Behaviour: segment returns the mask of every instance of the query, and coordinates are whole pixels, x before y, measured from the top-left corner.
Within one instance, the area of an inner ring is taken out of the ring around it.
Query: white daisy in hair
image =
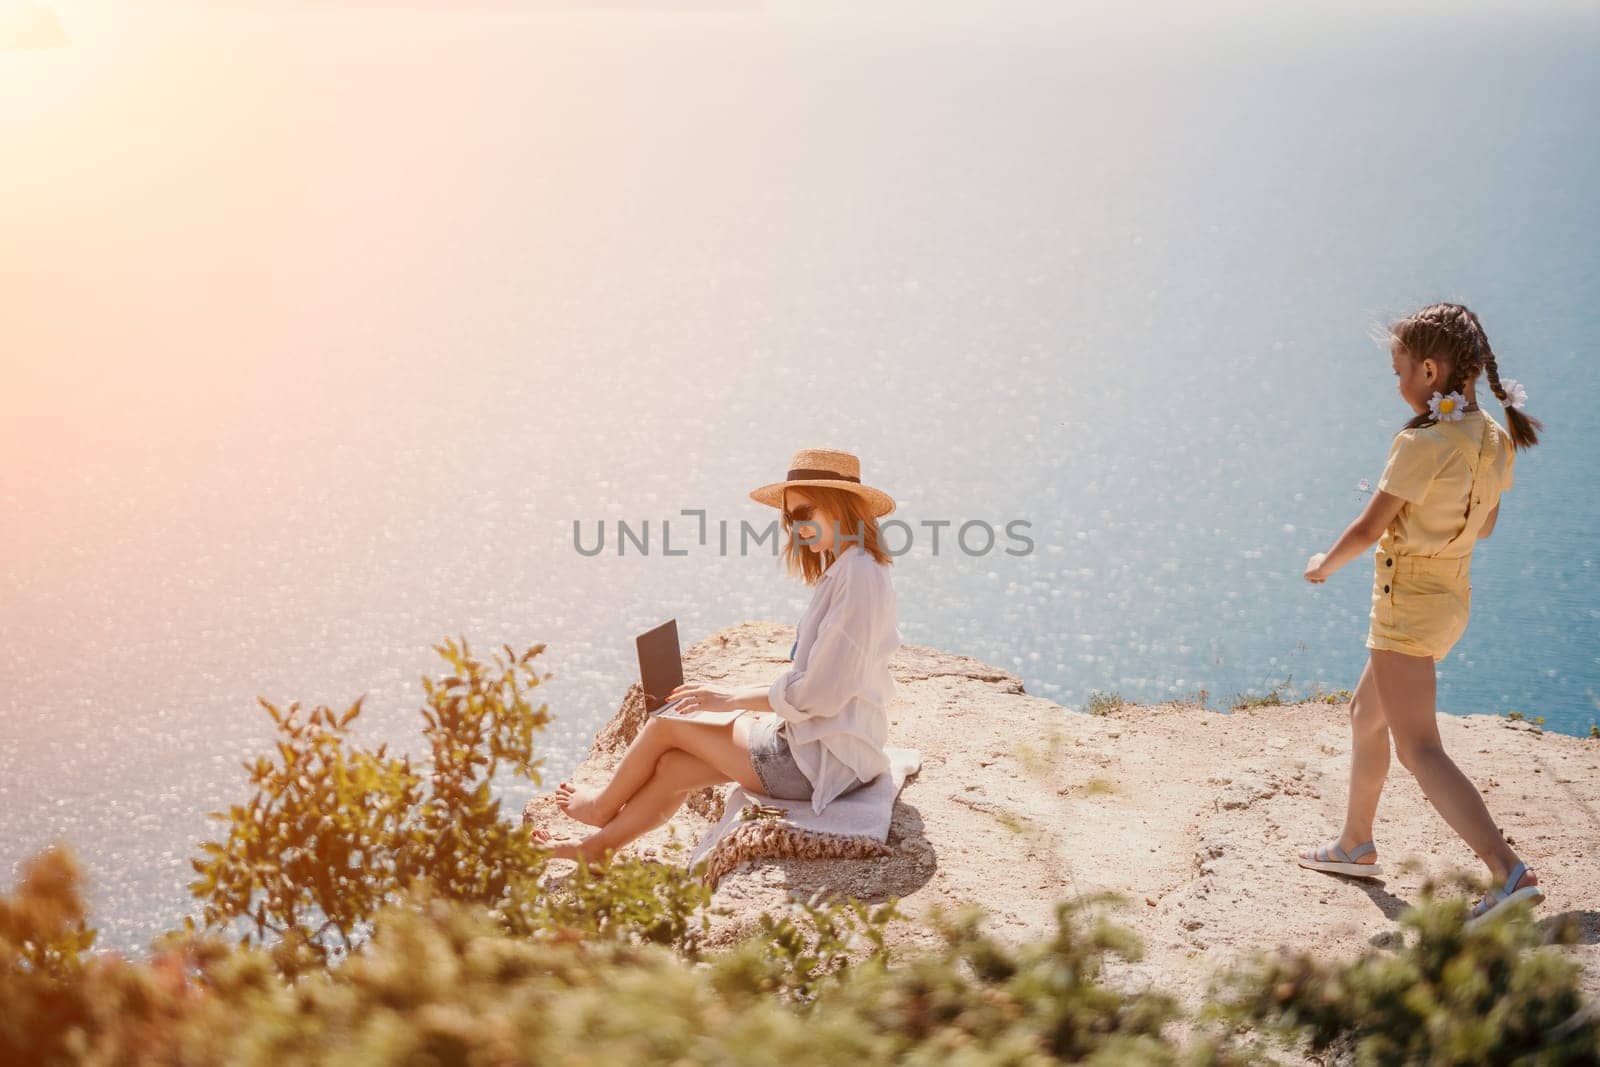
[[[1430,416],[1437,421],[1459,421],[1465,417],[1466,398],[1459,391],[1446,394],[1435,392],[1429,401]]]
[[[1525,407],[1527,400],[1527,392],[1524,386],[1515,379],[1503,378],[1500,383],[1505,395],[1504,403],[1506,407],[1520,410]]]

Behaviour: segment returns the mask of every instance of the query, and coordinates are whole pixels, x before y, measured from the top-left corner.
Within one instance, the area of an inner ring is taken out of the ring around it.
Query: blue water
[[[1474,563],[1474,620],[1440,673],[1440,706],[1455,713],[1520,711],[1581,734],[1600,718],[1600,481],[1594,465],[1600,240],[1598,23],[1592,12],[1222,16],[1149,30],[1051,16],[814,17],[777,11],[751,14],[268,18],[101,37],[66,20],[75,44],[26,68],[0,55],[0,129],[13,190],[0,204],[0,277],[19,296],[0,318],[0,458],[0,874],[53,839],[71,842],[89,866],[103,943],[133,949],[186,913],[187,859],[212,829],[202,814],[246,795],[241,759],[271,747],[256,697],[340,706],[367,694],[362,736],[419,750],[415,713],[436,640],[461,633],[480,648],[549,641],[547,770],[570,770],[633,676],[631,635],[674,615],[688,643],[744,618],[795,620],[808,596],[770,561],[689,544],[685,507],[734,524],[772,517],[744,496],[812,442],[854,449],[917,534],[894,572],[905,636],[1011,668],[1031,691],[1076,708],[1096,689],[1138,700],[1353,685],[1363,661],[1369,576],[1361,562],[1315,589],[1299,573],[1359,510],[1405,415],[1372,325],[1437,298],[1470,302],[1546,427]],[[571,523],[673,521],[680,556],[578,555]],[[955,526],[1029,521],[1030,556],[950,552]],[[935,556],[921,521],[950,521]],[[513,780],[502,793],[515,810],[535,787]]]

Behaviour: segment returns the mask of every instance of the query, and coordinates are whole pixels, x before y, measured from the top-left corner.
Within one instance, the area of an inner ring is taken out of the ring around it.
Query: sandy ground
[[[901,793],[890,836],[894,854],[881,860],[771,860],[745,866],[721,880],[716,901],[732,913],[718,921],[716,940],[736,938],[762,908],[819,891],[874,900],[900,897],[902,910],[915,917],[934,904],[982,903],[1006,938],[1040,938],[1053,928],[1052,905],[1063,897],[1110,890],[1126,898],[1112,916],[1141,935],[1148,954],[1141,962],[1117,966],[1114,980],[1165,989],[1195,1008],[1218,970],[1251,950],[1281,945],[1335,955],[1392,950],[1397,918],[1428,878],[1476,868],[1473,855],[1429,806],[1412,778],[1394,762],[1380,811],[1377,844],[1387,877],[1372,881],[1347,880],[1299,869],[1292,855],[1338,829],[1350,754],[1344,707],[1318,703],[1222,713],[1188,705],[1125,706],[1105,716],[1089,716],[1025,693],[1019,680],[1005,670],[922,646],[904,646],[893,664],[899,692],[891,711],[891,744],[918,747],[924,767]],[[1549,894],[1539,913],[1545,923],[1567,915],[1577,920],[1586,991],[1600,998],[1600,745],[1487,716],[1440,716],[1444,745],[1473,780]],[[746,623],[721,631],[685,654],[687,678],[740,685],[767,681],[784,668],[794,629],[774,623]],[[706,797],[633,847],[655,857],[670,837],[693,843],[720,809],[717,797]],[[615,761],[623,707],[578,773],[579,782],[602,782]],[[575,830],[543,796],[530,802],[526,816],[550,827]],[[903,924],[894,939],[908,946],[933,937],[915,924]]]

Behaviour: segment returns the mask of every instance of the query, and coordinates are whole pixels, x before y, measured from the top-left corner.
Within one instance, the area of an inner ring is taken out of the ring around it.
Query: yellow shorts
[[[1375,557],[1375,572],[1367,647],[1442,660],[1467,628],[1471,602],[1470,557],[1454,558],[1392,555],[1380,550]]]

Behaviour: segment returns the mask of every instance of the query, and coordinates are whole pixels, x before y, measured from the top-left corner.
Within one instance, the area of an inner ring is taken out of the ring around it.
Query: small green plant
[[[763,987],[779,990],[796,1002],[813,1002],[826,981],[837,980],[853,962],[864,943],[866,950],[865,959],[887,964],[892,956],[885,937],[889,923],[906,917],[898,911],[895,899],[875,907],[856,899],[823,902],[815,894],[811,900],[794,902],[788,915],[759,914],[755,941],[767,947],[760,957],[771,967],[759,979]]]
[[[1281,687],[1275,687],[1262,694],[1253,695],[1242,693],[1236,694],[1231,703],[1232,709],[1236,711],[1267,707],[1278,706],[1292,702],[1288,690]]]
[[[1098,716],[1107,715],[1125,706],[1125,702],[1120,693],[1093,691],[1089,694],[1085,707],[1088,714]]]
[[[632,940],[674,947],[691,959],[698,956],[702,941],[710,928],[711,889],[692,871],[675,862],[653,862],[631,858],[614,860],[603,866],[576,865],[572,874],[557,887],[546,887],[530,878],[519,880],[518,889],[493,911],[508,934],[526,937],[586,940]]]
[[[1589,735],[1590,739],[1600,739],[1600,724],[1591,724]]]
[[[1525,717],[1521,711],[1511,710],[1506,713],[1506,717],[1511,721],[1516,722],[1524,721]]]
[[[885,1012],[880,1024],[927,1043],[919,1062],[950,1062],[960,1049],[962,1062],[1035,1062],[1021,1050],[1041,1056],[1042,1061],[1166,1064],[1182,1063],[1181,1050],[1162,1037],[1163,1028],[1180,1015],[1174,998],[1153,991],[1123,992],[1100,983],[1107,957],[1139,960],[1143,949],[1136,935],[1094,913],[1097,906],[1117,900],[1105,895],[1056,903],[1054,936],[1015,948],[982,929],[984,914],[978,907],[931,911],[930,921],[945,942],[941,953],[918,958],[895,970],[857,973],[823,1004],[862,997],[858,1008]],[[1004,1059],[979,1057],[978,1050],[990,1050]],[[1203,1054],[1195,1057],[1200,1063],[1212,1058]]]
[[[1015,750],[1019,761],[1026,772],[1036,779],[1047,777],[1060,765],[1063,751],[1066,745],[1066,735],[1057,724],[1052,724],[1045,735],[1042,744],[1037,745],[1027,742],[1020,743]]]
[[[1263,693],[1258,695],[1246,692],[1235,693],[1227,702],[1230,708],[1235,711],[1248,710],[1257,708],[1277,706],[1293,702],[1293,676],[1291,672],[1280,682],[1274,684]]]
[[[1017,834],[1025,834],[1030,830],[1030,826],[1021,816],[1014,812],[1002,809],[997,809],[991,813],[996,822],[1010,833]]]
[[[1304,1038],[1318,1053],[1335,1046],[1352,1053],[1357,1063],[1379,1065],[1513,1063],[1572,1064],[1600,1062],[1600,1016],[1581,997],[1580,964],[1549,945],[1541,928],[1528,920],[1526,904],[1513,905],[1513,912],[1470,931],[1464,928],[1467,901],[1457,895],[1440,901],[1429,884],[1418,906],[1401,914],[1400,924],[1409,935],[1398,953],[1373,949],[1353,960],[1331,961],[1309,952],[1265,954],[1221,980],[1225,992],[1213,1012],[1240,1022],[1267,1025],[1290,1037]],[[1574,923],[1560,923],[1551,940],[1568,944],[1578,936]]]

